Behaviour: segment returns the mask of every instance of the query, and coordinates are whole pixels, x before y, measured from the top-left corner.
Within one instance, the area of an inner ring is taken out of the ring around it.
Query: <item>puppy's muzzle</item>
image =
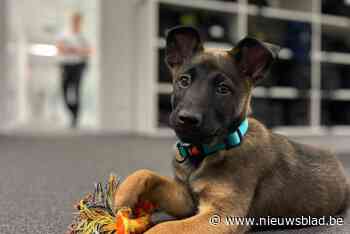
[[[201,126],[202,122],[202,116],[201,114],[188,111],[184,110],[180,110],[178,114],[177,121],[177,125],[181,127],[182,128],[198,129]]]

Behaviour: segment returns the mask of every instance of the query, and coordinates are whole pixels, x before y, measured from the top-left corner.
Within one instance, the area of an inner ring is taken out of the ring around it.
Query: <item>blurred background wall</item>
[[[92,0],[80,1],[69,0],[59,1],[32,0],[28,1],[15,0],[13,1],[1,0],[1,14],[3,26],[2,34],[6,39],[4,54],[5,58],[3,65],[7,63],[7,74],[2,77],[5,83],[3,87],[2,98],[5,108],[2,108],[0,126],[9,127],[38,129],[45,128],[60,128],[65,126],[67,122],[67,115],[62,105],[60,77],[57,58],[57,51],[55,47],[59,34],[66,30],[69,17],[73,12],[78,11],[84,15],[84,33],[91,44],[97,45],[97,18],[96,1]],[[81,121],[83,126],[97,126],[97,113],[98,69],[97,58],[95,54],[90,61],[90,66],[86,74],[83,87],[83,117]]]
[[[72,12],[79,11],[84,15],[84,32],[95,51],[90,61],[90,65],[83,82],[82,91],[83,114],[79,125],[82,130],[129,132],[163,135],[172,135],[168,127],[168,117],[170,110],[171,79],[164,62],[165,31],[178,24],[192,25],[198,27],[206,41],[205,47],[231,48],[239,40],[247,35],[283,46],[279,60],[275,63],[268,79],[260,83],[254,92],[253,115],[275,130],[292,135],[350,135],[350,2],[345,0],[332,1],[328,0],[293,1],[283,0],[150,0],[49,0],[1,0],[0,6],[1,93],[0,128],[9,131],[21,129],[30,129],[30,131],[59,131],[67,129],[68,117],[62,103],[59,71],[57,65],[57,52],[54,45],[59,33],[66,30],[67,20]]]

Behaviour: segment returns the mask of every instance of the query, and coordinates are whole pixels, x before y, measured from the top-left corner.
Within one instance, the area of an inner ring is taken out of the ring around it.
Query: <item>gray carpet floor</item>
[[[0,234],[21,233],[40,234],[63,234],[67,226],[71,222],[73,209],[72,204],[93,188],[92,183],[107,178],[110,172],[114,172],[123,177],[140,168],[148,168],[156,171],[164,175],[172,175],[170,162],[171,158],[171,150],[175,139],[160,139],[132,136],[117,136],[113,135],[97,136],[92,135],[86,136],[67,135],[57,136],[38,136],[34,137],[22,136],[10,136],[0,135]],[[320,234],[333,233],[343,234],[350,233],[349,218],[344,226],[320,227],[297,230],[278,231],[274,233],[316,233]],[[350,154],[340,156],[346,168],[350,171]]]

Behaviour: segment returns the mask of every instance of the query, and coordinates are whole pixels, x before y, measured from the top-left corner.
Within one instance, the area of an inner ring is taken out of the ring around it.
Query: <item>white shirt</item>
[[[75,33],[69,32],[71,33],[65,33],[59,36],[58,40],[61,44],[62,42],[65,47],[72,48],[81,49],[89,47],[89,45],[86,39],[83,35],[82,33]],[[60,54],[59,56],[59,60],[61,63],[68,64],[77,64],[83,62],[87,60],[87,57],[74,54]]]

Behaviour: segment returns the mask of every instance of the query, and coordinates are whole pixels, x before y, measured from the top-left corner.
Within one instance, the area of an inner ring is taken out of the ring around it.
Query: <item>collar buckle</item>
[[[202,147],[200,146],[198,146],[192,145],[188,143],[183,143],[179,141],[176,145],[177,148],[181,156],[185,158],[186,157],[190,156],[194,156],[194,157],[202,155],[204,152]]]
[[[198,146],[196,145],[192,145],[188,143],[184,143],[180,141],[177,142],[176,146],[181,157],[184,159],[188,157],[197,157],[199,156],[204,157],[211,154],[215,153],[220,150],[224,150],[222,149],[228,150],[234,147],[238,146],[243,142],[244,136],[247,133],[248,129],[248,119],[246,118],[239,126],[235,131],[231,133],[225,138],[224,143],[219,144],[209,149],[206,145],[202,145]]]

